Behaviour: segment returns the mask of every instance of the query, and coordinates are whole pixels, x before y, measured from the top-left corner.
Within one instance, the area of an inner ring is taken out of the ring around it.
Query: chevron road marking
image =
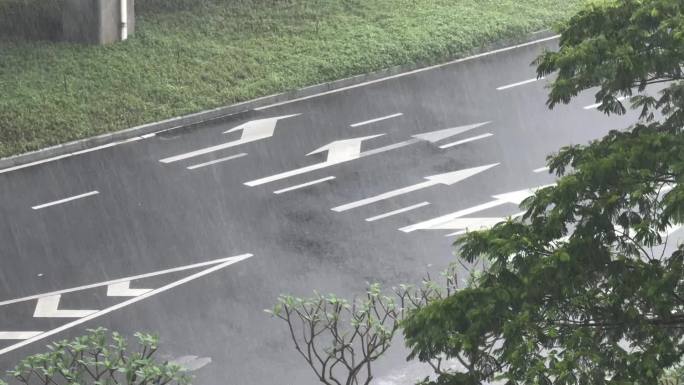
[[[130,289],[130,281],[124,281],[122,282],[115,283],[107,286],[107,296],[112,297],[135,297],[146,293],[154,289]]]
[[[38,318],[80,318],[88,316],[97,312],[97,310],[62,310],[58,309],[61,295],[55,295],[40,298],[38,299],[33,317]]]
[[[4,348],[0,350],[0,355],[4,354],[56,334],[138,302],[209,274],[241,261],[245,260],[253,256],[252,254],[244,254],[236,256],[211,261],[126,278],[49,293],[0,302],[0,306],[37,299],[36,313],[40,316],[75,316],[75,313],[59,313],[63,312],[78,312],[74,310],[57,310],[61,294],[106,286],[110,287],[114,284],[114,294],[124,294],[122,283],[137,279],[150,277],[201,267],[206,266],[210,267],[156,289],[150,290],[112,306],[86,314],[91,311],[80,310],[82,317],[51,330],[43,332],[18,332],[0,331],[0,336],[15,337],[28,337],[19,342]],[[131,290],[126,294],[134,294]]]

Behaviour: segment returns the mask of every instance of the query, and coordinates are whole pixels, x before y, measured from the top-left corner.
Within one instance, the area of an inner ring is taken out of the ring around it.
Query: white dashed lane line
[[[413,210],[426,206],[431,204],[426,201],[417,204],[406,207],[396,210],[388,212],[387,213],[364,219],[368,222],[372,222],[399,214]]]
[[[333,176],[329,176],[324,178],[323,178],[312,181],[297,185],[286,188],[279,190],[274,191],[274,194],[280,194],[291,191],[311,186],[316,184],[321,183],[328,181],[333,180],[337,177]]]
[[[540,79],[534,78],[530,79],[502,86],[496,88],[496,90],[500,91],[528,84],[533,83],[539,80],[543,80],[544,78],[545,77],[538,78]]]
[[[194,165],[190,166],[187,167],[188,170],[192,170],[212,165],[230,160],[239,158],[248,155],[247,153],[242,153],[238,154],[222,158],[207,162]]]
[[[391,115],[390,115],[372,119],[356,123],[350,124],[350,127],[357,127],[374,123],[402,116],[404,114],[402,113],[396,113]]]
[[[65,203],[76,200],[99,194],[99,192],[95,190],[82,194],[66,198],[38,205],[32,207],[33,210],[37,210]]]

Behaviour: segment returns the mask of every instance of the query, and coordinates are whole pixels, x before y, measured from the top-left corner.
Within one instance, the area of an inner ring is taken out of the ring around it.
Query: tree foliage
[[[437,283],[428,275],[421,286],[403,285],[393,288],[392,294],[384,295],[380,284],[370,284],[365,295],[349,301],[334,295],[321,295],[317,293],[312,298],[300,298],[287,295],[282,295],[273,309],[266,311],[287,324],[291,339],[296,350],[313,371],[320,382],[327,385],[369,385],[374,378],[373,363],[384,354],[391,345],[392,341],[408,311],[422,307],[432,301],[445,298],[452,294],[456,284],[455,269],[450,269],[443,273],[445,283]],[[440,357],[429,361],[436,371],[440,371],[442,362]]]
[[[566,147],[548,158],[549,169],[558,176],[557,185],[541,190],[521,204],[527,213],[519,220],[509,220],[486,231],[469,233],[455,241],[459,258],[469,262],[484,258],[491,265],[467,287],[411,314],[405,322],[404,334],[412,356],[426,362],[437,357],[464,357],[463,368],[441,374],[434,384],[481,384],[498,378],[506,384],[655,384],[667,369],[681,362],[684,351],[684,247],[669,240],[669,235],[684,219],[684,134],[682,65],[684,61],[684,0],[622,0],[593,2],[563,26],[558,51],[545,53],[537,60],[539,77],[556,74],[550,89],[548,106],[569,102],[579,93],[598,86],[595,96],[602,112],[621,114],[627,112],[621,97],[631,97],[635,108],[641,109],[641,118],[631,129],[616,130],[591,144]]]
[[[81,385],[189,385],[190,378],[181,367],[167,362],[161,363],[154,358],[158,345],[158,337],[148,334],[136,333],[137,345],[134,350],[129,348],[126,338],[115,332],[109,334],[105,328],[91,329],[88,334],[70,341],[64,340],[48,345],[48,352],[30,356],[24,359],[12,370],[7,373],[15,382],[27,385],[58,385],[62,384]],[[0,380],[0,384],[7,384]]]

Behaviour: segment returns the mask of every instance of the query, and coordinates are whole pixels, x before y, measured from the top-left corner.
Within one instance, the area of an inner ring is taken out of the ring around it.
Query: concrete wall
[[[120,40],[120,1],[128,1],[128,36],[132,35],[135,30],[135,23],[134,0],[65,0],[65,3],[62,16],[63,34],[63,39],[67,41],[91,44],[106,44],[115,42]]]

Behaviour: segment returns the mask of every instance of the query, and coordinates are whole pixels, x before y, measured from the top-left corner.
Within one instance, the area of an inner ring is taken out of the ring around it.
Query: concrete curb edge
[[[465,60],[481,54],[515,45],[533,43],[538,40],[546,39],[555,36],[548,29],[530,34],[518,39],[506,39],[484,46],[472,51],[470,56],[445,62],[437,65],[429,65],[413,64],[397,66],[366,74],[358,75],[259,98],[243,102],[159,121],[61,144],[30,152],[0,159],[0,170],[22,166],[37,162],[46,161],[51,158],[65,157],[97,147],[116,144],[129,140],[160,132],[188,126],[196,125],[249,111],[260,107],[267,106],[295,99],[310,97],[315,95],[385,78],[423,68],[427,69]]]

